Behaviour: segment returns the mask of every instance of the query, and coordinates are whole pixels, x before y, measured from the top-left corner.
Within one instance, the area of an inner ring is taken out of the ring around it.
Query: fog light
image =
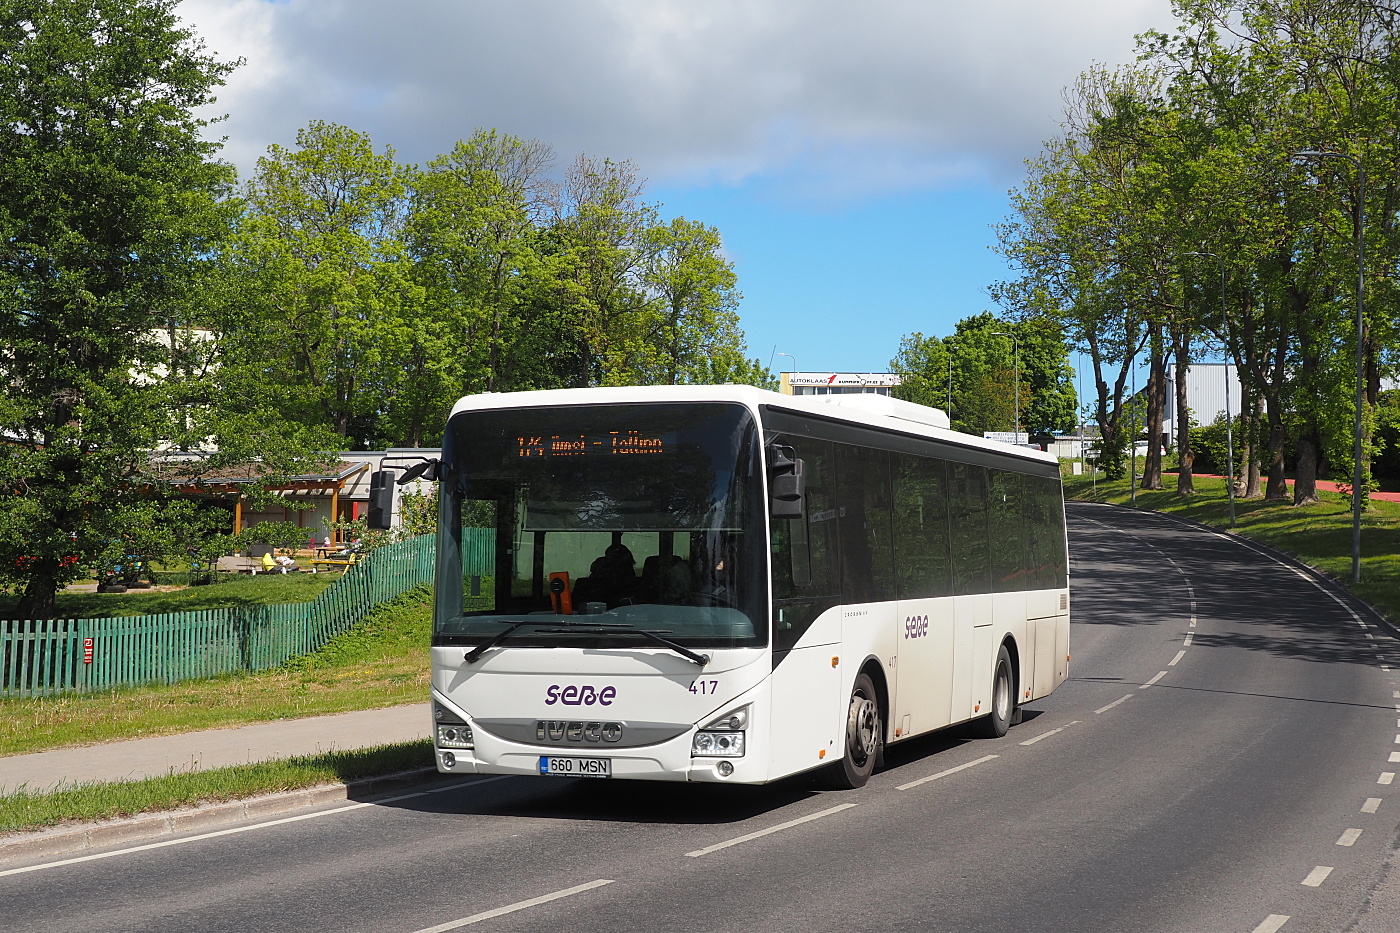
[[[727,761],[720,761],[717,766],[717,771],[721,777],[728,777],[732,775],[734,768],[731,762]]]
[[[451,752],[443,752],[441,755],[442,766],[446,769],[454,769],[456,762],[456,756]]]
[[[745,749],[745,732],[712,732],[696,732],[692,746],[692,757],[743,757]]]

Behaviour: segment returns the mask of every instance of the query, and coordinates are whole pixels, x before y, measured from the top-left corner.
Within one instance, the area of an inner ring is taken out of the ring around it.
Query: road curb
[[[29,832],[19,832],[0,837],[0,863],[74,853],[121,843],[145,841],[165,836],[208,829],[249,819],[255,819],[307,809],[339,801],[361,800],[444,777],[431,766],[348,783],[325,784],[297,790],[115,820]]]

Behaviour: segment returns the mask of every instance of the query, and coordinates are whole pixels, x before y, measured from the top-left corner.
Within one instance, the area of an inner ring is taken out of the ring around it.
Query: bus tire
[[[854,789],[863,786],[870,778],[882,753],[883,737],[883,726],[880,715],[879,697],[870,676],[862,672],[855,679],[845,722],[843,757],[829,766],[824,774],[826,785],[834,789]]]
[[[1004,644],[999,650],[994,671],[990,709],[988,714],[973,723],[972,730],[975,736],[982,738],[999,738],[1004,736],[1017,718],[1016,688],[1009,654]]]

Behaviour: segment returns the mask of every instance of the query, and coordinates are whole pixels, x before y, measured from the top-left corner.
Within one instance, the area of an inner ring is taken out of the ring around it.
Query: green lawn
[[[310,574],[262,574],[231,577],[217,584],[188,587],[173,591],[133,590],[123,593],[87,593],[61,592],[56,597],[56,616],[62,618],[98,618],[195,611],[209,609],[310,601],[342,575],[338,572]],[[19,596],[0,596],[0,618],[12,618],[17,609]]]
[[[41,794],[16,793],[0,796],[0,833],[36,830],[66,822],[111,819],[293,790],[338,781],[342,782],[432,766],[432,745],[426,740],[352,751],[340,751],[197,772],[173,774],[147,780],[105,784],[80,784]]]
[[[1236,500],[1237,533],[1293,555],[1337,579],[1396,623],[1400,623],[1400,503],[1372,502],[1362,517],[1362,583],[1350,584],[1352,523],[1349,498],[1337,492],[1323,492],[1318,505],[1294,507],[1290,501]],[[1175,493],[1176,475],[1164,474],[1165,491],[1137,491],[1136,508],[1171,514],[1221,528],[1228,528],[1228,503],[1223,479],[1195,477],[1196,495],[1184,497]],[[1088,476],[1066,476],[1065,495],[1070,498],[1128,505],[1132,496],[1127,480],[1095,482]]]
[[[349,631],[333,639],[319,652],[292,660],[276,670],[204,680],[44,698],[0,700],[0,755],[18,754],[52,748],[182,732],[427,701],[432,594],[425,584],[379,607]],[[304,586],[315,581],[315,577],[284,577],[289,586]]]

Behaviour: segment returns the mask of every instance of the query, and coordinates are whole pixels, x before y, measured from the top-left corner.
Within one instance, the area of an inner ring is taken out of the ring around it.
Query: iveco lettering
[[[952,432],[944,412],[878,395],[787,396],[743,386],[664,386],[486,394],[464,398],[451,411],[441,458],[406,474],[438,480],[440,510],[432,655],[432,699],[437,764],[441,772],[759,784],[813,769],[837,789],[864,785],[889,745],[961,722],[998,737],[1019,720],[1019,705],[1052,692],[1068,676],[1070,607],[1064,512],[1057,462],[1049,454]]]

